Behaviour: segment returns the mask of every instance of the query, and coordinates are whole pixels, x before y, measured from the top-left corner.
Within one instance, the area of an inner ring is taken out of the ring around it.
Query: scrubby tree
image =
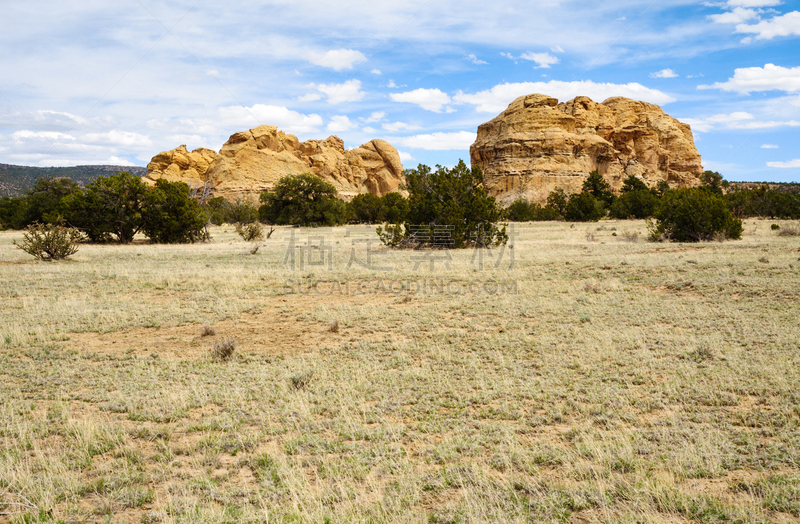
[[[597,221],[604,217],[606,213],[603,202],[597,199],[589,192],[582,192],[571,195],[566,206],[564,217],[567,221],[582,222],[593,221]]]
[[[656,237],[663,235],[665,239],[683,242],[691,242],[706,241],[721,237],[731,239],[737,239],[741,237],[742,229],[742,221],[734,217],[722,195],[700,188],[690,188],[668,191],[664,196],[654,215],[656,221],[651,231],[651,236]]]
[[[106,177],[98,177],[82,191],[76,191],[67,199],[68,211],[68,222],[86,233],[93,242],[108,241],[112,235],[120,243],[130,243],[143,226],[142,212],[148,188],[140,178],[127,172],[119,172],[114,175]]]
[[[460,248],[472,243],[491,244],[497,245],[508,241],[504,226],[500,226],[501,212],[494,198],[488,195],[483,185],[483,176],[479,167],[469,168],[461,159],[458,164],[451,169],[440,166],[433,172],[430,167],[420,164],[417,168],[406,171],[406,186],[409,192],[409,207],[407,219],[402,228],[400,224],[386,230],[379,229],[379,234],[384,242],[390,245],[396,245],[409,239],[413,234],[413,228],[417,226],[448,226],[450,233],[448,243],[453,247]]]
[[[649,189],[645,183],[640,179],[633,175],[629,175],[623,182],[623,185],[620,191],[621,194],[623,194],[634,191],[648,191]]]
[[[19,229],[35,223],[57,223],[63,219],[67,211],[64,199],[79,190],[78,184],[66,178],[42,177],[37,180],[32,188],[28,191],[12,220],[14,229]]]
[[[546,207],[553,209],[561,216],[564,216],[569,198],[563,189],[559,188],[551,192],[548,196],[546,202]]]
[[[274,224],[294,224],[303,226],[316,225],[332,226],[344,223],[347,218],[347,208],[344,202],[337,198],[337,191],[333,186],[314,174],[299,174],[281,178],[272,191],[262,193],[260,197],[261,205],[259,209],[259,214],[262,221]]]
[[[154,187],[146,192],[142,209],[142,231],[153,243],[189,243],[206,239],[206,219],[201,206],[191,195],[189,186],[182,182],[171,182],[160,178]]]
[[[598,171],[592,171],[584,182],[582,188],[582,192],[589,193],[597,200],[603,203],[603,205],[607,208],[611,206],[615,198],[615,196],[611,190],[610,185]]]
[[[390,223],[401,223],[405,221],[408,213],[408,199],[399,193],[392,192],[381,197],[381,204],[383,212],[382,221]]]
[[[562,219],[562,215],[554,208],[549,206],[543,206],[534,202],[530,202],[521,196],[506,208],[505,213],[505,218],[511,221],[519,222],[536,221],[549,221]]]
[[[348,205],[350,216],[350,221],[357,223],[364,223],[369,224],[382,223],[384,220],[383,200],[376,195],[369,193],[356,195]]]

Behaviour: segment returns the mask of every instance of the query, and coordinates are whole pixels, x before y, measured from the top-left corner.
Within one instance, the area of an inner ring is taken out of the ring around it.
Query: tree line
[[[800,195],[766,188],[732,190],[718,172],[705,171],[700,188],[673,190],[664,182],[651,189],[633,175],[625,180],[619,195],[613,193],[607,181],[595,171],[587,177],[580,192],[569,195],[562,190],[552,191],[543,205],[520,199],[504,209],[485,191],[481,170],[461,162],[452,168],[424,166],[405,170],[407,196],[395,192],[382,196],[362,194],[345,203],[332,185],[311,173],[283,177],[271,191],[260,194],[259,205],[243,200],[232,202],[219,196],[201,204],[185,183],[159,180],[150,188],[141,179],[126,172],[96,178],[84,188],[67,178],[41,178],[21,197],[0,197],[0,228],[22,229],[35,224],[61,224],[80,230],[89,241],[129,243],[139,233],[158,243],[193,242],[207,238],[207,224],[259,224],[325,226],[347,224],[388,224],[378,231],[382,240],[393,247],[425,242],[414,229],[421,225],[447,227],[454,248],[473,243],[499,244],[507,239],[502,222],[551,220],[594,221],[604,218],[653,218],[652,236],[681,241],[708,240],[715,237],[740,238],[742,217],[800,218]]]

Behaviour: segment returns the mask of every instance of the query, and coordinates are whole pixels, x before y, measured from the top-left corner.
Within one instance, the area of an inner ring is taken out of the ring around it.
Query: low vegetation
[[[68,264],[42,264],[13,246],[22,232],[0,232],[0,504],[0,522],[420,522],[796,522],[800,517],[800,386],[797,315],[800,285],[800,239],[770,230],[773,222],[785,229],[797,222],[747,219],[739,242],[678,244],[625,241],[625,233],[646,235],[644,221],[517,223],[513,251],[507,245],[503,267],[479,269],[475,249],[451,250],[450,266],[413,268],[417,251],[384,250],[378,259],[385,272],[349,264],[354,246],[362,259],[366,248],[345,226],[324,233],[333,264],[293,269],[286,261],[287,242],[266,242],[255,256],[246,255],[233,226],[213,227],[212,241],[202,244],[83,245]],[[321,234],[318,229],[279,228],[275,238],[304,240]],[[235,350],[226,362],[209,354],[215,342],[236,338]],[[486,292],[494,281],[516,281],[516,291]],[[446,283],[414,290],[418,281]]]

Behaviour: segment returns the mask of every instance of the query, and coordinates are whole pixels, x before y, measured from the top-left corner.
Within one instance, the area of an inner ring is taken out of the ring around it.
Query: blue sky
[[[800,182],[800,4],[777,0],[737,0],[701,2],[675,0],[565,1],[360,1],[246,1],[44,0],[5,4],[0,29],[0,163],[51,166],[103,163],[144,166],[155,153],[181,145],[218,149],[232,133],[268,123],[304,139],[338,135],[350,149],[375,137],[387,140],[400,151],[405,165],[454,165],[460,157],[466,160],[478,125],[498,115],[515,97],[539,91],[564,101],[583,94],[599,102],[610,96],[624,96],[660,104],[667,113],[692,125],[705,168],[719,171],[729,180]]]

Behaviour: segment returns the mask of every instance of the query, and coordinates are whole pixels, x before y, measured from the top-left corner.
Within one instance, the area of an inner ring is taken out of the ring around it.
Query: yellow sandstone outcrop
[[[541,93],[518,97],[496,118],[479,126],[477,138],[469,150],[472,164],[483,168],[486,190],[507,205],[521,196],[533,202],[544,203],[550,192],[559,188],[568,193],[578,192],[589,173],[597,169],[616,191],[629,175],[635,175],[651,187],[664,179],[673,187],[691,187],[699,185],[703,170],[690,127],[667,115],[656,105],[620,97],[609,98],[600,104],[581,96],[564,103]]]
[[[324,140],[310,140],[301,142],[293,135],[279,131],[273,126],[262,126],[232,135],[210,162],[205,163],[207,149],[187,154],[185,146],[157,155],[149,165],[147,179],[165,178],[187,182],[192,187],[202,186],[207,182],[214,196],[222,196],[232,200],[239,198],[256,200],[262,191],[271,190],[283,176],[306,173],[315,174],[333,185],[342,197],[349,198],[362,193],[372,193],[380,196],[398,189],[403,179],[403,166],[396,149],[385,141],[376,139],[351,150],[345,150],[343,141],[334,135]],[[202,160],[195,154],[202,151]]]

